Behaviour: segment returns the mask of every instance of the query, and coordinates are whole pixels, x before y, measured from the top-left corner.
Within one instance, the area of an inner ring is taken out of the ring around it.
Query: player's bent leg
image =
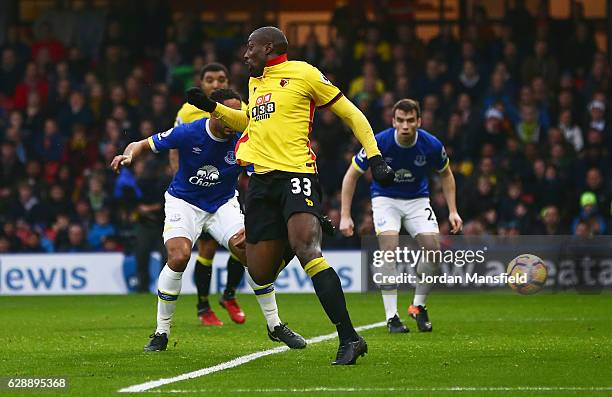
[[[272,341],[285,343],[289,347],[293,349],[301,349],[306,347],[306,342],[304,338],[290,329],[285,323],[282,323],[278,314],[278,309],[275,296],[274,281],[278,273],[285,265],[283,258],[285,255],[286,242],[282,240],[265,240],[254,243],[246,243],[246,252],[248,268],[247,280],[254,292],[266,320],[267,325],[266,329],[268,336]]]
[[[247,234],[244,233],[245,223],[245,219],[241,213],[237,199],[233,198],[219,208],[211,219],[207,227],[208,232],[223,246],[232,252],[243,263],[247,264],[252,278],[260,285],[274,282],[275,272],[281,262],[282,255],[284,247],[284,241],[279,239],[258,239],[249,243]],[[259,226],[257,222],[254,223]]]
[[[246,237],[242,225],[236,232],[237,226],[225,228],[226,233],[219,233],[224,236],[220,240],[222,244],[227,244],[227,248],[244,263],[248,264],[249,271],[255,268],[260,271],[261,280],[271,280],[266,283],[255,282],[249,273],[246,278],[255,294],[267,324],[266,329],[268,336],[272,341],[285,343],[289,347],[293,349],[306,348],[306,341],[302,336],[294,332],[285,324],[279,318],[273,282],[280,268],[283,264],[282,258],[286,244],[283,240],[269,240],[250,245],[249,248],[256,253],[257,260],[253,259],[254,263],[248,262],[247,257]],[[212,227],[213,235],[223,228]],[[273,262],[265,262],[266,255],[272,258]],[[227,302],[228,312],[231,308],[231,302]]]
[[[227,300],[235,298],[236,291],[242,281],[245,272],[245,268],[241,261],[236,255],[230,254],[226,264],[227,268],[227,274],[226,287],[222,295],[222,299]]]
[[[248,273],[246,275],[247,281],[253,290],[262,312],[266,320],[266,329],[269,339],[275,342],[280,342],[285,343],[290,349],[304,349],[307,345],[306,340],[299,334],[290,329],[287,324],[282,322],[278,313],[278,307],[276,301],[274,284],[270,283],[262,285],[255,283]]]
[[[241,281],[244,274],[244,268],[241,263],[245,262],[246,255],[244,245],[245,236],[244,233],[244,218],[240,210],[239,204],[236,198],[232,198],[216,210],[216,212],[209,217],[205,225],[207,232],[221,245],[230,251],[230,256],[227,263],[227,280],[226,287],[219,300],[220,305],[227,310],[229,315],[233,322],[240,324],[244,323],[246,318],[244,313],[236,301],[235,294],[237,288]]]
[[[210,289],[210,285],[212,277],[212,266],[215,253],[218,245],[216,241],[209,236],[203,233],[198,240],[198,254],[194,269],[194,279],[197,291],[197,315],[202,325],[207,326],[221,326],[223,323],[211,308],[208,297]]]
[[[254,243],[246,242],[246,261],[249,273],[252,279],[259,285],[269,284],[274,282],[279,269],[281,265],[285,248],[285,241],[281,240],[265,240]]]
[[[214,259],[215,254],[218,247],[218,243],[214,239],[205,233],[201,236],[206,236],[206,238],[202,237],[198,240],[198,255],[211,260]]]
[[[426,304],[427,298],[433,286],[433,285],[422,280],[424,276],[433,276],[439,271],[439,264],[431,261],[421,261],[417,266],[417,271],[418,279],[412,306],[408,308],[409,315],[416,320],[419,331],[424,332],[432,332],[432,325],[429,319]],[[427,251],[433,251],[438,250],[440,246],[439,239],[439,234],[434,232],[423,232],[416,235],[417,243]]]
[[[292,249],[304,269],[311,278],[316,293],[326,313],[337,329],[340,343],[336,358],[332,365],[347,365],[354,364],[359,356],[363,356],[367,351],[367,345],[364,339],[357,334],[351,322],[346,306],[346,302],[338,275],[322,256],[321,249],[321,226],[318,218],[311,213],[299,212],[291,215],[287,223],[289,242]]]
[[[176,307],[176,302],[180,293],[182,282],[182,276],[185,269],[190,258],[192,243],[188,238],[182,237],[175,237],[170,239],[166,242],[166,246],[168,261],[160,273],[158,281],[158,297],[157,320],[157,327],[149,342],[144,349],[145,352],[161,351],[166,350],[172,317]]]
[[[230,256],[228,260],[228,280],[224,293],[220,296],[219,303],[222,307],[226,309],[232,321],[238,324],[243,324],[246,320],[245,314],[238,304],[235,295],[236,288],[241,281],[244,273],[244,267],[241,262],[246,261],[246,257],[244,245],[244,229],[242,228],[227,239],[227,247],[230,252]],[[239,272],[231,267],[239,267]]]
[[[245,242],[246,236],[244,232],[244,227],[239,232],[230,237],[229,243],[230,247],[230,256],[227,260],[227,281],[225,289],[223,292],[223,299],[233,299],[236,293],[236,290],[240,284],[244,275],[244,267],[243,263],[246,263],[246,259]],[[235,250],[239,250],[238,254]]]
[[[385,282],[378,285],[381,291],[388,331],[391,333],[408,333],[409,329],[401,320],[398,314],[397,307],[398,284]],[[393,230],[386,230],[378,233],[379,248],[384,251],[395,251],[399,243],[399,231]],[[396,261],[385,261],[382,267],[378,269],[385,276],[395,276],[397,273]]]

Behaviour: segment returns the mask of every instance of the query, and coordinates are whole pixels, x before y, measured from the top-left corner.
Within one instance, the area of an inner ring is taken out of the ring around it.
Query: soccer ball
[[[531,254],[522,254],[513,259],[507,266],[507,275],[517,277],[524,274],[526,275],[526,282],[522,283],[508,281],[509,286],[514,290],[521,294],[527,295],[536,293],[543,287],[546,281],[548,273],[547,268],[541,258]]]

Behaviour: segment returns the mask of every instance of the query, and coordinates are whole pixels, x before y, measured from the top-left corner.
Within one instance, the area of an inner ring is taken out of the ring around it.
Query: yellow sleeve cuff
[[[222,120],[226,125],[239,132],[243,132],[247,128],[249,121],[249,119],[246,112],[228,107],[218,102],[214,112],[212,112],[211,116],[216,119]]]
[[[366,172],[357,164],[354,156],[353,155],[352,161],[352,165],[356,170],[362,174]]]
[[[151,149],[154,153],[158,153],[158,150],[156,148],[153,140],[152,137],[148,137],[147,141]]]
[[[445,164],[441,169],[437,170],[438,173],[441,173],[445,171],[448,167],[450,163],[450,161],[447,157]]]

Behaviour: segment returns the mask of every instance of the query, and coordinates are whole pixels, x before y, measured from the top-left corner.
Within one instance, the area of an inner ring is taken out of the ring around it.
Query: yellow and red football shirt
[[[305,62],[297,61],[288,61],[286,54],[268,61],[261,77],[250,78],[249,87],[248,113],[250,118],[248,126],[235,148],[237,159],[244,165],[252,163],[257,174],[276,170],[289,172],[316,173],[315,153],[311,150],[309,140],[315,108],[329,106],[342,96],[341,92],[316,68]]]

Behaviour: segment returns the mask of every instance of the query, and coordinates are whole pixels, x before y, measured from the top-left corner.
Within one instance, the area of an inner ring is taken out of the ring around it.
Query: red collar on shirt
[[[266,66],[274,66],[284,62],[288,60],[287,55],[288,54],[282,54],[278,56],[269,60],[266,62]]]

